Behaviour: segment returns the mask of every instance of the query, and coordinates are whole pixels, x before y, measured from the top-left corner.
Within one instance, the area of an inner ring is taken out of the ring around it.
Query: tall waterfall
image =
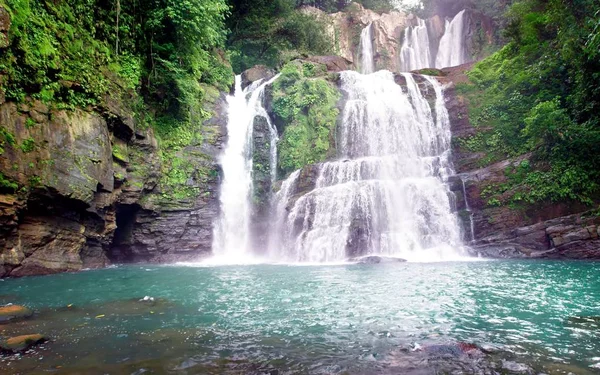
[[[427,26],[424,20],[418,19],[418,26],[410,26],[405,29],[404,41],[403,42],[400,53],[400,70],[406,72],[425,68],[432,67],[433,60],[431,56],[431,49]]]
[[[417,18],[417,26],[407,26],[404,32],[404,36],[400,53],[400,70],[406,72],[427,68],[441,68],[457,66],[466,63],[469,59],[465,46],[467,42],[465,30],[465,9],[456,15],[452,20],[446,20],[444,32],[439,42],[432,36],[432,32],[428,27],[429,23],[423,20]]]
[[[437,68],[451,67],[463,64],[468,61],[465,55],[464,17],[465,9],[455,16],[453,20],[451,21],[446,20],[445,32],[440,41],[440,45],[435,64]]]
[[[314,189],[299,197],[294,190],[299,178],[298,171],[287,179],[277,197],[278,240],[274,251],[278,257],[289,261],[312,262],[328,262],[344,260],[350,256],[376,254],[401,257],[409,260],[428,261],[457,257],[460,244],[460,232],[457,220],[451,211],[448,189],[443,180],[453,172],[449,161],[450,139],[449,119],[440,84],[432,79],[403,74],[407,87],[406,92],[395,83],[393,74],[383,70],[367,76],[354,72],[341,72],[342,89],[347,97],[338,137],[338,160],[319,164]]]
[[[361,31],[360,42],[361,62],[360,67],[361,73],[366,74],[370,74],[374,72],[374,58],[372,38],[372,23],[370,23]]]
[[[252,173],[252,143],[254,119],[258,116],[266,118],[271,129],[271,166],[276,166],[276,142],[277,132],[271,123],[268,115],[262,104],[265,87],[279,77],[277,76],[266,82],[258,81],[242,90],[241,76],[236,76],[234,95],[227,97],[228,109],[228,118],[227,129],[228,139],[221,161],[224,177],[220,191],[221,214],[214,227],[213,248],[214,255],[226,261],[239,261],[244,257],[251,255],[249,247],[249,224],[251,212],[251,196],[253,188]]]

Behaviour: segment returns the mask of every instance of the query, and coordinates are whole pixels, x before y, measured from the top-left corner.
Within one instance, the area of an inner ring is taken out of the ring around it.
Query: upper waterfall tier
[[[375,68],[374,67],[372,35],[372,24],[370,23],[362,30],[360,38],[360,44],[361,62],[360,67],[361,73],[365,74],[369,74],[374,72]]]
[[[295,191],[304,173],[294,173],[283,184],[276,201],[275,238],[271,245],[271,254],[281,259],[304,262],[328,262],[341,261],[353,256],[372,254],[396,256],[411,260],[429,261],[457,257],[460,244],[460,230],[449,201],[449,192],[443,180],[453,172],[449,159],[450,139],[449,122],[441,87],[436,81],[427,77],[419,77],[420,85],[411,74],[403,74],[407,84],[405,92],[395,81],[392,72],[382,71],[368,75],[347,71],[341,73],[341,88],[348,95],[338,131],[338,160],[314,166],[316,177],[312,191],[300,196]]]
[[[468,29],[465,20],[465,9],[456,15],[452,20],[445,20],[443,36],[440,38],[436,36],[435,28],[432,20],[425,20],[417,19],[417,25],[409,26],[405,29],[403,41],[400,56],[400,69],[405,72],[415,70],[427,68],[436,68],[440,69],[448,67],[459,66],[472,60],[467,51],[468,35]]]

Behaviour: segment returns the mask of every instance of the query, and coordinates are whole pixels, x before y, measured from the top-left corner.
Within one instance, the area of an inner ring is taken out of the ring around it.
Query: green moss
[[[36,124],[36,122],[30,117],[28,117],[25,124],[26,128],[31,128],[35,126]]]
[[[444,75],[442,71],[437,69],[432,69],[428,68],[426,69],[422,69],[418,71],[419,74],[431,76],[442,76]]]
[[[0,154],[1,156],[4,152],[4,147],[7,145],[11,146],[15,144],[15,138],[14,134],[6,129],[2,126],[0,128]]]
[[[14,193],[18,188],[18,184],[14,182],[8,178],[4,176],[4,174],[0,172],[0,192],[5,192]]]
[[[127,152],[127,144],[115,143],[112,147],[112,154],[113,158],[120,162],[127,163],[129,160]]]
[[[332,145],[334,137],[336,122],[339,111],[336,106],[341,94],[330,82],[323,78],[311,78],[306,76],[306,71],[312,71],[304,65],[300,66],[294,63],[290,63],[283,67],[280,78],[273,84],[273,110],[275,114],[286,126],[281,140],[278,147],[279,153],[279,167],[284,175],[309,164],[323,161],[334,153]]]
[[[30,137],[26,139],[21,143],[20,148],[23,153],[29,153],[35,150],[36,146],[35,141],[33,140],[34,139]]]

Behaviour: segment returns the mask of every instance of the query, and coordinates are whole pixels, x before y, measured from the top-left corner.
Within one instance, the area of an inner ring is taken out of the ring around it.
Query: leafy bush
[[[286,126],[281,140],[278,146],[279,154],[279,167],[284,175],[309,164],[323,161],[334,152],[331,146],[334,137],[336,121],[339,111],[336,106],[340,93],[331,83],[322,78],[309,78],[314,69],[295,61],[284,66],[280,78],[273,84],[273,107],[274,113]],[[309,73],[309,77],[304,74]]]

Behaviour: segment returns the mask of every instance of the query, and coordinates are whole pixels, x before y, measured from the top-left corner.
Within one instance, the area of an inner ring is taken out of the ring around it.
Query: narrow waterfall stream
[[[252,155],[253,123],[257,116],[264,117],[269,124],[271,140],[270,147],[271,165],[276,165],[277,149],[277,132],[262,104],[265,87],[278,78],[278,75],[266,82],[258,81],[242,90],[241,76],[237,75],[235,79],[235,93],[227,98],[228,105],[227,142],[221,161],[224,177],[221,187],[220,199],[221,205],[221,215],[214,227],[213,254],[223,262],[239,262],[252,256],[249,246],[250,235],[249,224],[252,206],[250,197],[253,188],[252,171],[253,162]],[[276,176],[275,172],[276,168],[272,168],[271,179],[274,180]]]
[[[369,23],[362,31],[360,37],[360,44],[359,49],[361,54],[360,65],[360,69],[361,73],[366,74],[373,73],[375,69],[374,64],[374,57],[373,46],[372,37],[373,39],[372,30],[372,23]]]
[[[404,74],[408,92],[403,92],[391,72],[383,71],[368,75],[347,71],[341,73],[341,88],[348,95],[339,130],[338,149],[338,160],[319,165],[315,189],[298,198],[293,187],[299,177],[297,172],[288,178],[278,196],[278,216],[277,221],[281,226],[275,229],[281,235],[276,251],[283,260],[298,262],[330,262],[343,261],[349,257],[374,254],[391,256],[418,261],[431,261],[455,258],[460,255],[460,231],[456,217],[451,211],[447,188],[443,181],[453,171],[449,161],[450,136],[448,114],[444,104],[441,87],[437,81],[419,76],[420,84],[412,74]],[[289,212],[280,208],[288,206]]]

